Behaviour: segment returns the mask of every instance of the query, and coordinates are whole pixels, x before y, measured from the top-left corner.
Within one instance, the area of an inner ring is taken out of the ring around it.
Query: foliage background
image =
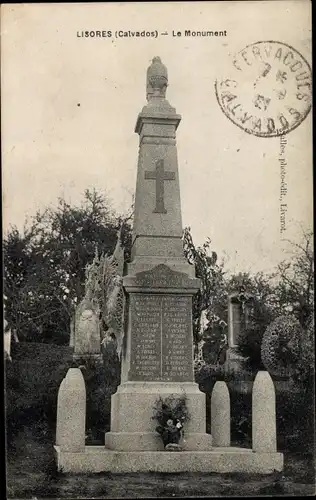
[[[118,230],[121,225],[126,261],[130,258],[131,238],[130,215],[121,216],[113,211],[107,198],[93,190],[85,192],[81,206],[71,206],[63,200],[58,201],[57,207],[48,209],[27,221],[23,235],[13,228],[5,235],[3,248],[4,274],[5,314],[11,328],[17,331],[21,344],[12,345],[12,363],[6,362],[6,402],[8,443],[13,442],[12,436],[28,422],[41,422],[46,431],[54,432],[58,388],[69,367],[73,365],[68,348],[71,318],[76,305],[83,296],[86,265],[92,262],[97,247],[100,252],[112,253],[116,243]],[[201,289],[194,299],[193,318],[194,341],[196,354],[201,346],[205,365],[196,366],[196,379],[201,389],[209,395],[216,380],[226,380],[231,391],[233,440],[251,443],[251,411],[249,391],[243,394],[237,389],[245,380],[250,388],[257,371],[264,368],[261,357],[262,338],[269,330],[268,326],[277,318],[291,315],[300,326],[299,355],[289,384],[293,384],[293,390],[279,391],[277,397],[278,426],[279,440],[285,435],[283,446],[311,447],[313,430],[314,374],[314,261],[312,231],[302,233],[301,243],[292,245],[293,252],[275,270],[272,275],[243,273],[232,275],[227,271],[224,260],[220,262],[209,238],[201,247],[195,247],[189,227],[184,230],[184,253],[189,262],[196,266],[196,274],[201,280]],[[120,366],[114,345],[108,344],[103,353],[103,362],[97,365],[91,361],[79,361],[87,386],[87,440],[102,440],[103,433],[110,428],[110,397],[116,390],[120,377]],[[239,349],[245,360],[240,373],[230,373],[223,364],[227,347],[227,296],[242,285],[255,299],[248,326],[242,333]],[[287,323],[287,335],[291,336],[291,324]],[[203,325],[202,312],[207,320]],[[276,357],[276,366],[281,360]]]
[[[86,190],[82,202],[79,206],[72,206],[59,198],[57,206],[38,213],[25,224],[23,235],[14,226],[5,236],[3,245],[5,314],[10,326],[17,331],[19,339],[31,342],[43,342],[64,345],[69,344],[70,324],[74,311],[75,305],[79,303],[84,294],[85,270],[87,264],[92,262],[96,249],[107,254],[112,254],[116,243],[118,230],[122,223],[122,239],[125,250],[125,259],[129,259],[131,240],[131,229],[125,217],[117,214],[113,211],[107,198],[93,190]]]

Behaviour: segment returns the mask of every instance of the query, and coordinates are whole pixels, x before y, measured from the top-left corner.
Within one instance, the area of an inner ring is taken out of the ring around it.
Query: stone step
[[[62,451],[59,446],[54,446],[58,470],[63,472],[82,473],[92,473],[105,472],[120,473],[153,472],[173,473],[178,472],[209,472],[226,473],[237,472],[267,474],[283,470],[283,453],[257,453],[249,449],[233,447],[223,448],[214,448],[210,451],[190,451],[174,452],[160,451],[126,452],[114,451],[107,449],[103,446],[86,446],[83,452],[75,453]]]

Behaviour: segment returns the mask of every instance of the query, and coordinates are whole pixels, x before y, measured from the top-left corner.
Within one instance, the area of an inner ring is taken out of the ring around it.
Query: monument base
[[[54,446],[58,470],[67,473],[97,473],[101,472],[124,473],[155,472],[160,473],[192,472],[203,473],[207,472],[226,473],[237,472],[267,474],[283,470],[283,453],[256,453],[249,449],[237,448],[214,448],[210,451],[187,451],[177,452],[155,451],[115,451],[107,449],[103,446],[86,446],[84,451],[79,453],[63,452],[59,446]]]
[[[190,416],[189,421],[184,424],[185,450],[190,451],[210,451],[212,444],[211,435],[206,433],[206,419],[205,394],[200,391],[197,384],[193,382],[125,382],[118,387],[117,392],[111,397],[111,431],[105,434],[105,446],[109,449],[119,451],[160,451],[164,449],[161,438],[156,431],[157,421],[153,419],[153,409],[158,397],[186,395],[188,409]]]
[[[112,432],[105,433],[105,445],[107,449],[119,451],[164,451],[164,448],[162,440],[159,434],[150,432],[142,432],[126,433],[122,432],[118,433]],[[212,438],[210,434],[204,433],[189,433],[185,435],[184,440],[183,449],[189,451],[204,451],[211,450],[212,446]]]

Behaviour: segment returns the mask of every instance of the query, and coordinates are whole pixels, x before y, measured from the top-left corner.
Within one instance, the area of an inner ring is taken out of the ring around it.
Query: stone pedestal
[[[154,404],[159,396],[165,397],[171,394],[178,395],[186,394],[188,401],[188,409],[191,417],[184,429],[185,450],[211,450],[212,436],[206,433],[205,394],[199,391],[197,384],[193,383],[137,382],[127,382],[119,386],[118,391],[112,396],[111,423],[111,432],[105,434],[105,446],[110,449],[124,451],[158,451],[164,449],[160,435],[155,432],[157,422],[152,419]]]

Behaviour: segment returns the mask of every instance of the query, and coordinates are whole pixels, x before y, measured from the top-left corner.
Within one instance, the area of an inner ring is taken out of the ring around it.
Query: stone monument
[[[163,448],[160,438],[155,431],[156,424],[152,419],[154,403],[159,395],[186,394],[191,417],[186,427],[186,448],[190,450],[211,450],[211,436],[206,434],[205,407],[205,395],[199,391],[198,386],[194,381],[193,364],[192,298],[199,288],[200,282],[195,277],[194,267],[188,264],[183,253],[179,179],[176,143],[176,131],[181,119],[166,99],[167,69],[156,56],[147,71],[147,103],[138,117],[135,130],[139,134],[140,140],[131,259],[123,284],[127,300],[128,314],[126,333],[122,354],[121,384],[112,399],[111,431],[105,435],[105,443],[108,448],[116,450],[156,451]]]
[[[59,445],[55,446],[58,470],[69,472],[99,472],[104,471],[119,472],[256,472],[267,473],[283,469],[283,456],[279,453],[255,453],[251,450],[230,447],[228,440],[219,439],[216,447],[212,447],[212,436],[206,433],[206,405],[205,396],[194,381],[193,358],[192,299],[200,286],[200,280],[195,277],[195,268],[186,261],[183,251],[179,180],[176,141],[176,131],[181,118],[165,98],[168,81],[167,69],[156,56],[147,71],[147,102],[138,117],[135,130],[140,138],[131,259],[123,278],[123,286],[125,297],[125,327],[121,355],[121,383],[111,401],[111,429],[105,436],[105,446],[85,446],[85,451],[74,453],[63,451]],[[185,450],[178,453],[165,450],[160,436],[156,431],[156,422],[152,419],[154,406],[159,396],[185,395],[190,417],[184,428]],[[219,423],[224,407],[227,420],[229,401],[226,394],[226,404],[213,409]],[[221,437],[228,432],[227,426],[217,434]],[[218,397],[214,397],[212,403],[216,406]],[[63,416],[63,407],[59,411]]]

